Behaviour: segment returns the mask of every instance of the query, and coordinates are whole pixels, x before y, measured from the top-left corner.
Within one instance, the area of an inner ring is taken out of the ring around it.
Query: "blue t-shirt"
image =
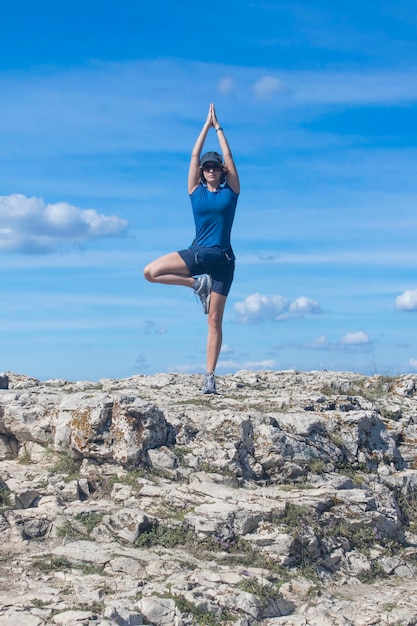
[[[238,198],[238,194],[233,191],[227,183],[214,192],[209,191],[206,186],[201,183],[190,195],[196,230],[194,244],[206,247],[218,246],[227,251],[233,254],[230,240],[232,227]]]

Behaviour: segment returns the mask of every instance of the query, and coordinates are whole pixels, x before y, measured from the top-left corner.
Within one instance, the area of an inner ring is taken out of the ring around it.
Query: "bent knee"
[[[146,265],[143,271],[144,277],[147,281],[151,282],[155,282],[156,276],[152,268],[152,264],[147,264],[149,265]]]

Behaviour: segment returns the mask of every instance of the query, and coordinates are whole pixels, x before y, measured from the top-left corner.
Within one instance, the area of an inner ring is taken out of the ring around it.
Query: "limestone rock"
[[[417,572],[417,417],[417,377],[408,375],[392,378],[333,372],[242,372],[218,378],[219,396],[201,397],[201,376],[162,374],[96,382],[52,380],[46,382],[9,372],[0,378],[0,626],[52,624],[98,626],[187,626],[216,623],[237,626],[340,626],[366,624],[417,624],[414,583]]]

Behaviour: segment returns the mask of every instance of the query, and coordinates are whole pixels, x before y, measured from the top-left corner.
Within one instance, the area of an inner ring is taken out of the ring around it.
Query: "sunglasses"
[[[221,165],[216,164],[212,163],[207,163],[202,166],[202,170],[204,171],[208,171],[212,170],[215,171],[219,171],[223,169]]]

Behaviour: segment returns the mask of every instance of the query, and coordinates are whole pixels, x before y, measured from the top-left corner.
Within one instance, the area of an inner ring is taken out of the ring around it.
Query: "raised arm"
[[[240,193],[240,183],[236,165],[235,165],[231,150],[225,135],[224,131],[217,118],[214,105],[211,105],[212,124],[215,129],[227,171],[227,183],[235,193]]]
[[[188,191],[190,195],[198,186],[201,178],[200,163],[200,157],[208,131],[213,125],[212,109],[214,105],[210,105],[206,121],[197,139],[192,151],[189,169],[188,182]]]

